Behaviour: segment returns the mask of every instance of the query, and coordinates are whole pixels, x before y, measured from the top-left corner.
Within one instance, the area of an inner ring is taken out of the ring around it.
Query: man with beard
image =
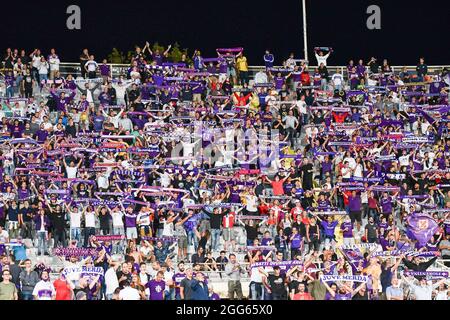
[[[174,274],[172,278],[175,288],[175,299],[177,300],[181,300],[180,290],[181,286],[180,285],[182,281],[186,276],[184,265],[184,262],[182,261],[178,263],[178,272]]]
[[[38,282],[34,288],[33,293],[34,299],[37,300],[54,300],[56,296],[56,292],[54,287],[52,283],[50,282],[49,273],[47,270],[43,270],[41,276],[41,281]]]

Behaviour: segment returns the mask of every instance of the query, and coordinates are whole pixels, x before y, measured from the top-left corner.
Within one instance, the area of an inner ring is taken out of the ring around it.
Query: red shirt
[[[235,214],[234,212],[230,212],[229,214],[223,216],[222,220],[222,224],[223,228],[233,228],[233,227],[235,223]]]
[[[262,203],[262,204],[258,206],[258,208],[260,215],[267,215],[269,212],[269,207],[266,205]]]
[[[348,114],[347,112],[341,113],[337,113],[333,112],[332,114],[334,118],[335,122],[339,123],[343,123],[345,120]]]
[[[308,86],[309,84],[310,86],[311,80],[310,76],[308,72],[303,72],[300,77],[301,77],[301,81],[302,85]]]
[[[298,207],[295,207],[291,209],[291,214],[293,218],[294,221],[296,221],[297,215],[301,215],[303,211],[303,209]]]
[[[56,292],[56,295],[55,300],[71,300],[71,290],[69,286],[66,282],[59,279],[56,279],[53,284],[55,288]]]
[[[312,296],[307,292],[303,292],[305,293],[297,293],[293,295],[293,299],[291,300],[314,300]]]
[[[343,193],[347,195],[347,197],[344,196],[343,198],[344,200],[344,205],[349,205],[349,196],[353,195],[352,194],[352,192],[350,191],[346,191]]]
[[[273,180],[271,183],[273,189],[273,193],[275,197],[276,196],[284,195],[284,191],[283,186],[284,180],[279,179],[281,180],[277,181]]]
[[[378,208],[377,207],[377,202],[375,198],[369,197],[368,200],[368,204],[369,208],[374,209]]]

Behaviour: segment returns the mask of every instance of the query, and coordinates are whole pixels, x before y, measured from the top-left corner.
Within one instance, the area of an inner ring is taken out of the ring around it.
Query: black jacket
[[[409,269],[413,270],[414,271],[426,271],[437,259],[437,257],[435,257],[429,260],[429,261],[416,264],[404,258],[402,261],[405,266]]]

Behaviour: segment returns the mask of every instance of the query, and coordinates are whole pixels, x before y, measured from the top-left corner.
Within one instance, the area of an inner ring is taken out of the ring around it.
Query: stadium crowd
[[[327,66],[333,48],[315,47],[317,69],[292,54],[281,63],[268,49],[261,58],[264,67],[251,77],[244,48],[218,48],[216,57],[203,57],[199,49],[175,62],[167,60],[171,47],[164,52],[152,51],[148,43],[142,48],[136,47],[128,72],[113,78],[111,66],[105,59],[101,63],[85,48],[80,56],[80,75],[61,75],[61,61],[55,48],[46,57],[38,48],[28,55],[25,50],[6,49],[1,76],[0,145],[1,178],[0,233],[0,300],[174,300],[217,300],[221,298],[263,300],[448,300],[450,296],[448,270],[450,266],[450,139],[449,72],[445,69],[432,74],[421,57],[414,73],[406,69],[393,71],[386,58],[381,64],[374,56],[366,62],[350,60],[344,73],[330,73]],[[213,288],[218,278],[228,284],[228,296],[220,296]],[[44,262],[46,257],[60,259],[57,271]],[[248,298],[243,295],[242,281],[248,282]]]

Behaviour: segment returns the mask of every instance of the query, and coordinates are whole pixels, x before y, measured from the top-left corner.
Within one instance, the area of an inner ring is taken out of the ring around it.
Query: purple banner
[[[428,214],[414,212],[414,213],[410,215],[407,219],[408,228],[407,231],[407,235],[411,238],[417,240],[420,246],[424,246],[431,238],[435,233],[439,227],[437,222]]]

